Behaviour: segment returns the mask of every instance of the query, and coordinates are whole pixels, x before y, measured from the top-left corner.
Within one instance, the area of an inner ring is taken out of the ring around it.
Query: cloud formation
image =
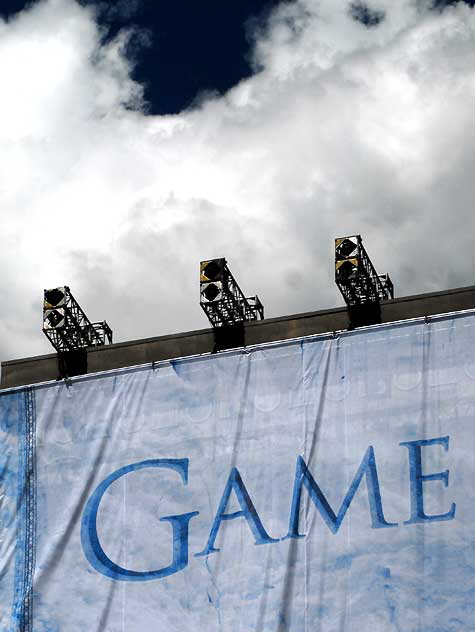
[[[51,351],[40,330],[42,289],[67,283],[92,320],[108,319],[118,341],[208,326],[198,306],[198,260],[225,255],[244,292],[260,294],[268,317],[342,304],[333,282],[333,237],[360,232],[379,272],[390,272],[398,295],[472,284],[475,259],[472,245],[475,151],[475,129],[472,123],[475,89],[475,12],[462,2],[437,13],[424,2],[380,0],[365,4],[331,0],[299,0],[283,4],[255,29],[253,51],[255,73],[223,96],[205,95],[190,109],[175,116],[147,116],[140,86],[131,79],[132,62],[127,57],[127,31],[105,45],[92,9],[70,0],[43,0],[0,26],[0,132],[1,286],[0,353],[2,360]],[[356,5],[379,17],[377,23],[367,25],[354,15]]]

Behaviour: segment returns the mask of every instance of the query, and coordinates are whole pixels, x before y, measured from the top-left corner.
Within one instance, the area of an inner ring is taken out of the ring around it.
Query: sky
[[[116,342],[208,327],[199,305],[198,261],[224,255],[246,296],[258,293],[269,317],[344,305],[333,280],[333,239],[359,233],[379,273],[390,272],[397,296],[474,284],[475,255],[472,243],[475,152],[475,10],[466,2],[445,3],[422,0],[373,0],[365,4],[343,0],[244,1],[234,3],[178,1],[168,8],[150,0],[109,2],[46,0],[29,3],[5,0],[0,5],[0,164],[1,262],[0,361],[54,351],[42,333],[42,289],[67,284],[91,320],[108,320]]]

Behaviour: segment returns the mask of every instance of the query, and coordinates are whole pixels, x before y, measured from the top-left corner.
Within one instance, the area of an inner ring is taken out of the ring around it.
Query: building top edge
[[[42,388],[58,384],[70,384],[100,377],[146,370],[151,368],[156,369],[168,365],[183,362],[191,362],[204,359],[206,357],[221,357],[225,355],[234,355],[242,353],[249,353],[261,349],[283,347],[294,344],[300,341],[320,340],[358,336],[372,330],[376,330],[401,327],[419,323],[428,323],[446,320],[475,314],[475,308],[462,310],[399,320],[360,327],[352,330],[338,330],[261,343],[225,350],[216,355],[210,352],[176,357],[113,369],[102,370],[60,380],[48,380],[8,387],[0,388],[0,396],[13,392],[29,388]]]
[[[203,336],[212,335],[214,329],[208,328],[193,330],[150,337],[123,341],[104,346],[88,349],[89,353],[99,353],[105,350],[110,350],[145,344],[158,343],[176,339],[183,339],[189,337]],[[245,327],[260,327],[280,322],[300,320],[340,313],[344,313],[348,310],[345,306],[292,314],[268,318],[262,320],[245,323]],[[475,286],[466,286],[447,290],[404,296],[381,302],[382,306],[414,301],[424,300],[468,292],[475,292]],[[1,362],[2,367],[35,361],[47,360],[56,357],[56,353],[51,353],[35,356],[31,356],[6,360]]]

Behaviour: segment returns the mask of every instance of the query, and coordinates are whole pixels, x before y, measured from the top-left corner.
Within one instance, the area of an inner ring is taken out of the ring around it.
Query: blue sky
[[[254,30],[264,23],[272,8],[279,4],[278,0],[242,0],[228,3],[217,0],[196,1],[180,0],[173,2],[157,2],[153,0],[108,0],[104,1],[86,0],[80,4],[92,7],[97,11],[98,24],[107,29],[107,38],[113,38],[122,28],[133,28],[134,34],[127,53],[136,61],[132,76],[145,85],[145,96],[151,114],[164,114],[175,113],[189,106],[199,94],[208,91],[225,92],[245,77],[253,73],[250,50]],[[3,2],[0,11],[3,15],[11,15],[30,4],[22,0],[9,0]]]
[[[153,0],[82,0],[80,4],[95,8],[98,24],[105,30],[105,39],[114,38],[121,29],[128,28],[134,31],[126,53],[134,62],[132,76],[144,86],[144,94],[150,114],[165,114],[176,113],[192,105],[200,96],[209,92],[223,94],[243,79],[252,75],[257,69],[252,59],[252,46],[256,33],[265,26],[270,14],[280,4],[280,0],[243,0],[232,2],[222,2],[218,0],[176,0],[172,2],[157,2]],[[357,20],[363,21],[370,27],[376,26],[384,18],[385,12],[378,8],[378,3],[348,2],[348,12]],[[20,0],[5,0],[1,3],[0,15],[11,16],[35,2]],[[448,0],[434,0],[432,5],[439,10],[454,3]],[[473,5],[475,0],[467,0],[467,5]]]
[[[333,238],[359,232],[378,271],[391,273],[397,296],[473,284],[475,257],[472,244],[475,154],[473,115],[475,95],[475,10],[464,1],[434,8],[432,0],[373,0],[366,5],[346,0],[298,0],[272,3],[242,2],[225,11],[220,3],[79,3],[74,0],[44,0],[26,5],[3,2],[0,24],[0,159],[1,267],[0,360],[49,352],[51,348],[41,332],[42,289],[67,284],[92,320],[108,319],[118,341],[207,327],[198,299],[198,262],[225,255],[245,294],[258,293],[269,317],[342,305],[333,280]]]

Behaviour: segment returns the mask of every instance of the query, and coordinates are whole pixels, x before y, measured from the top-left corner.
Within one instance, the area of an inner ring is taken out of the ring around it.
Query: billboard
[[[194,358],[176,360],[2,392],[0,396],[0,629],[12,632],[141,632],[154,630],[223,632],[328,632],[359,629],[429,632],[473,629],[475,609],[473,525],[475,520],[475,313],[468,312],[425,320],[401,323]]]

